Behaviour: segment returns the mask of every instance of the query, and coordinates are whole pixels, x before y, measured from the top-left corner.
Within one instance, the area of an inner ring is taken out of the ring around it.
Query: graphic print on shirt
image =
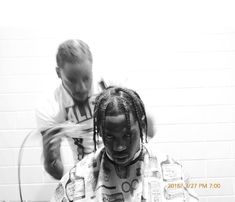
[[[94,102],[89,99],[87,102],[81,105],[82,104],[76,104],[72,106],[65,109],[67,114],[67,120],[69,120],[75,123],[80,123],[92,118],[93,116]]]
[[[65,108],[67,116],[66,115],[66,120],[68,120],[77,124],[83,123],[81,124],[87,124],[86,128],[85,129],[87,133],[91,132],[93,129],[93,125],[91,121],[93,117],[93,113],[95,96],[92,96],[92,97],[88,99],[88,101],[83,104],[74,104],[73,106],[66,108]],[[77,152],[78,154],[77,159],[80,160],[84,157],[84,145],[83,138],[73,138],[74,142],[74,143],[77,147]]]
[[[129,166],[131,173],[129,177],[125,179],[121,179],[116,173],[115,167],[105,154],[104,149],[101,149],[98,154],[79,162],[76,167],[76,174],[73,169],[69,177],[70,180],[66,179],[65,184],[66,197],[73,195],[69,199],[75,199],[72,201],[91,201],[120,202],[124,201],[135,202],[135,201],[142,202],[161,202],[198,201],[198,198],[189,190],[183,186],[178,189],[169,187],[169,183],[174,184],[184,183],[184,179],[182,180],[165,181],[163,178],[165,176],[161,173],[163,164],[163,170],[166,169],[166,176],[176,176],[173,171],[168,171],[174,168],[179,169],[178,166],[168,167],[169,162],[174,164],[181,165],[172,159],[165,156],[160,158],[149,156],[145,149],[143,150],[144,162],[140,161],[137,161]],[[54,198],[61,202],[64,195],[64,191],[60,184],[56,190]],[[70,184],[72,180],[75,184]],[[166,162],[167,158],[171,160]],[[109,178],[106,177],[110,174]],[[68,201],[62,201],[63,202],[70,202]],[[165,167],[167,164],[167,170]]]
[[[130,182],[126,181],[122,183],[122,184],[121,188],[122,186],[122,190],[125,194],[126,193],[130,192],[133,197],[134,190],[135,191],[137,188],[137,184],[138,186],[139,181],[138,179],[134,179]]]

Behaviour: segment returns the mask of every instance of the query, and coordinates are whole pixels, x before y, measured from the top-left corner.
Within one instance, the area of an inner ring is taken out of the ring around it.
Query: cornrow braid
[[[139,95],[134,91],[130,89],[113,86],[107,88],[101,93],[96,97],[94,109],[94,131],[93,135],[94,147],[95,152],[96,150],[96,137],[104,135],[100,133],[105,130],[104,129],[105,118],[108,113],[124,113],[127,123],[127,129],[130,133],[130,112],[132,112],[138,122],[139,127],[140,131],[140,138],[143,143],[143,136],[145,136],[145,140],[147,143],[147,119],[144,105]]]
[[[93,121],[94,126],[92,127],[94,128],[93,131],[94,131],[93,133],[94,149],[96,152],[96,137],[100,132],[100,128],[97,126],[100,125],[100,118],[98,121],[97,117],[100,117],[101,111],[103,111],[100,105],[103,103],[101,101],[108,98],[108,94],[104,92],[106,92],[106,91],[112,87],[109,87],[101,93],[96,97],[94,110]]]
[[[125,116],[127,123],[127,130],[129,134],[131,130],[130,120],[130,116],[129,111],[127,107],[127,103],[123,100],[125,104],[122,106],[124,106]]]
[[[142,106],[144,106],[144,105],[139,96],[136,92],[132,91],[133,92],[128,92],[131,90],[127,89],[122,89],[122,91],[128,94],[132,94],[132,101],[134,105],[134,109],[137,117],[137,120],[140,120],[142,119],[143,115],[145,116],[146,119],[146,115],[145,111]],[[143,133],[145,131],[143,131],[140,123],[142,122],[140,121],[139,124],[139,128],[141,133],[142,135]],[[141,134],[141,141],[143,142],[143,135],[142,136]],[[147,128],[147,118],[145,121],[146,126]],[[137,97],[139,99],[133,99],[134,98],[133,97]],[[141,114],[143,110],[144,113],[145,114]],[[146,137],[148,136],[145,136],[146,140],[147,143],[147,139]],[[146,130],[146,133],[145,134],[148,132]]]

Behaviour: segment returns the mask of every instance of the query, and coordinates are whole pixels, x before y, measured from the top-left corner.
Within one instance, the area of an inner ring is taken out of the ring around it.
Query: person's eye
[[[75,84],[76,83],[76,79],[71,78],[67,80],[72,84]]]
[[[112,135],[107,133],[105,136],[107,139],[112,139],[114,137]]]
[[[89,77],[84,77],[83,80],[84,82],[88,82],[90,80]]]

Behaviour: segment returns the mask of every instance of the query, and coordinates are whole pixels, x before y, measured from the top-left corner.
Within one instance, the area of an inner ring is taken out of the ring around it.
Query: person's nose
[[[80,81],[81,82],[77,82],[76,87],[76,91],[79,92],[86,92],[87,90],[86,86],[84,82]]]
[[[114,151],[119,152],[123,151],[127,149],[126,144],[126,142],[121,138],[117,138],[114,142],[113,147]]]

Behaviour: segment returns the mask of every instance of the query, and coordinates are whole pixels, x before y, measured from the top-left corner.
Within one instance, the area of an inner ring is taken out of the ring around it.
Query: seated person
[[[118,87],[109,87],[96,97],[94,112],[94,141],[95,149],[100,136],[104,143],[104,147],[99,149],[95,152],[88,155],[82,160],[63,177],[58,185],[52,198],[52,201],[120,201],[131,201],[135,202],[152,201],[170,201],[174,202],[183,201],[199,201],[187,188],[185,183],[181,165],[169,157],[157,153],[153,154],[152,150],[148,144],[144,144],[147,139],[147,119],[144,105],[138,94],[132,90]],[[169,184],[178,184],[177,188],[172,188]]]

